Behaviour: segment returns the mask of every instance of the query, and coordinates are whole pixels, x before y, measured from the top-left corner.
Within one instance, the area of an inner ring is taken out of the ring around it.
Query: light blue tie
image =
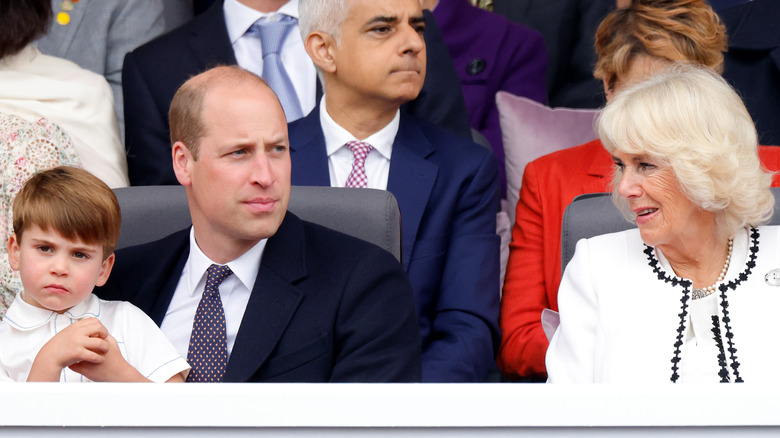
[[[279,21],[270,21],[262,19],[252,25],[246,33],[260,38],[263,58],[263,77],[278,97],[282,105],[288,122],[298,119],[303,116],[300,104],[291,80],[286,71],[281,59],[280,52],[283,44],[289,32],[297,22],[296,17],[284,16]]]

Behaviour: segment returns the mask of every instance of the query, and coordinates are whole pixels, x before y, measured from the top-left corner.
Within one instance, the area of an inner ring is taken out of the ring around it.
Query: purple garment
[[[471,6],[468,0],[440,0],[433,12],[460,79],[471,125],[486,137],[499,160],[499,166],[502,195],[506,196],[506,172],[504,164],[504,153],[495,96],[501,90],[532,99],[541,103],[546,103],[546,91],[545,78],[547,63],[547,55],[542,35],[538,32],[511,22],[503,16]]]

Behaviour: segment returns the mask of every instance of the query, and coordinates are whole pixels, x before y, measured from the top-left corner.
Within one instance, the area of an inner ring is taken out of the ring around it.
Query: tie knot
[[[221,283],[232,273],[231,269],[226,265],[221,265],[213,264],[208,268],[207,273],[206,288],[218,288]]]
[[[366,158],[369,153],[374,148],[369,144],[364,142],[356,141],[350,141],[345,145],[350,149],[354,155],[356,159],[363,160]]]
[[[289,32],[297,22],[296,18],[284,15],[280,20],[270,21],[267,19],[260,19],[251,26],[247,32],[248,34],[260,37],[262,52],[264,57],[273,54],[278,54]]]

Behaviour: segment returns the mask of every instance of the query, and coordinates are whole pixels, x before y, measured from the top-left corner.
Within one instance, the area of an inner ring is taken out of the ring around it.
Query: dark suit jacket
[[[740,93],[756,125],[760,144],[780,145],[780,27],[778,23],[780,16],[780,0],[755,0],[744,4],[718,11],[727,28],[729,47],[724,59],[725,66],[723,75]]]
[[[594,38],[596,29],[605,16],[615,8],[615,0],[494,0],[494,11],[506,16],[511,20],[541,32],[546,44],[549,61],[546,80],[547,84],[549,105],[553,107],[598,108],[605,104],[602,82],[593,77],[596,56],[594,48]]]
[[[393,145],[388,184],[388,189],[397,199],[402,216],[404,265],[414,290],[423,343],[423,381],[484,381],[494,358],[499,337],[497,325],[499,298],[499,238],[495,233],[496,222],[498,179],[496,158],[488,150],[402,112],[399,130]],[[319,120],[319,108],[315,108],[310,115],[289,125],[290,135],[293,185],[330,186],[329,170],[324,137]]]
[[[127,54],[123,69],[123,89],[125,113],[125,144],[128,155],[128,169],[131,185],[177,184],[172,165],[169,134],[168,111],[175,92],[190,77],[218,65],[233,65],[237,63],[227,32],[223,10],[222,1],[218,1],[210,9],[179,28],[152,41]],[[467,138],[471,138],[467,114],[458,79],[431,14],[426,12],[427,25],[425,35],[428,51],[428,75],[418,99],[409,103],[408,111],[447,128]]]
[[[301,220],[288,212],[277,233],[268,240],[257,277],[226,369],[225,382],[407,382],[420,380],[420,339],[410,285],[401,267],[391,254],[371,244]],[[144,311],[159,325],[163,319],[189,254],[189,228],[158,241],[118,251],[110,282],[95,291],[103,299],[130,301]]]

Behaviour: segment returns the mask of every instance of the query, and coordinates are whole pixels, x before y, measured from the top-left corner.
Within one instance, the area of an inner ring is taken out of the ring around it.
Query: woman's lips
[[[645,224],[651,220],[657,214],[658,208],[639,208],[632,211],[636,214],[636,219],[637,225],[641,225]]]

